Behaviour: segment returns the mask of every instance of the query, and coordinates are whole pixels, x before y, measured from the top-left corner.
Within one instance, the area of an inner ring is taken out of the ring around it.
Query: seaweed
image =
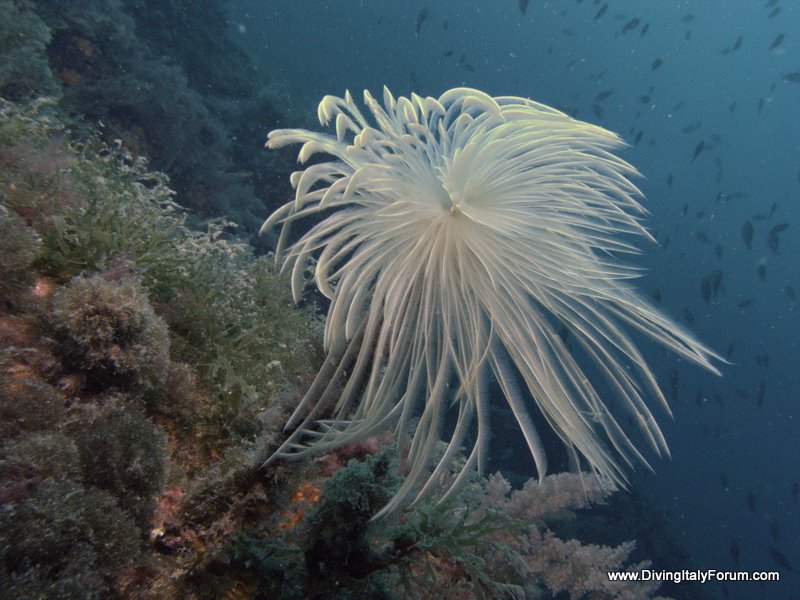
[[[61,341],[61,355],[67,366],[87,373],[92,390],[102,390],[113,386],[137,388],[144,390],[158,388],[164,384],[169,366],[169,335],[165,322],[155,314],[141,285],[135,279],[129,278],[115,282],[95,277],[77,277],[55,294],[53,300],[52,322],[56,337]]]
[[[9,597],[62,598],[96,598],[112,587],[122,568],[140,555],[139,534],[130,517],[118,507],[114,498],[105,492],[86,488],[67,479],[49,479],[42,482],[32,494],[23,501],[7,505],[0,515],[0,576],[4,581],[4,591]]]
[[[165,481],[166,461],[166,440],[164,434],[144,416],[124,407],[124,398],[117,397],[102,408],[86,408],[74,415],[69,430],[74,440],[79,456],[83,479],[86,484],[105,491],[114,496],[119,506],[128,513],[142,530],[149,529],[149,522],[153,513],[155,497],[162,489]]]

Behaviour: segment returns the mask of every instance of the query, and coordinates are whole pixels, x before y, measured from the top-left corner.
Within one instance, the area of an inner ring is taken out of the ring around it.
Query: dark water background
[[[619,133],[632,145],[622,154],[645,175],[639,182],[651,214],[647,223],[660,245],[645,245],[637,263],[648,269],[639,285],[645,292],[660,296],[661,306],[731,361],[718,379],[657,348],[647,347],[647,355],[671,402],[675,421],[662,414],[660,420],[672,452],[671,460],[654,460],[654,476],[638,471],[634,484],[668,512],[671,529],[692,555],[692,567],[747,571],[780,570],[781,583],[708,585],[719,598],[798,598],[800,559],[800,411],[800,317],[794,290],[800,291],[800,83],[785,75],[800,72],[800,1],[655,2],[611,1],[605,13],[596,19],[605,1],[530,2],[524,15],[517,0],[370,1],[234,0],[230,13],[232,34],[300,107],[307,106],[311,116],[323,95],[370,90],[378,97],[384,83],[397,95],[437,95],[454,86],[471,86],[495,95],[527,96]],[[704,300],[702,280],[717,281],[717,292]],[[747,248],[742,230],[748,221],[753,227],[752,248]]]

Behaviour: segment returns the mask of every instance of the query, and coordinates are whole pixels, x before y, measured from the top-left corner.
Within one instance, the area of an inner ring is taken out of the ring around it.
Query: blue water
[[[800,83],[785,80],[786,74],[800,71],[800,5],[797,1],[651,2],[611,0],[605,14],[595,19],[605,1],[530,2],[523,16],[516,0],[439,0],[404,2],[365,0],[236,0],[231,3],[231,32],[292,101],[298,121],[285,126],[310,126],[302,107],[312,116],[322,95],[369,89],[377,96],[385,83],[397,95],[437,95],[454,86],[471,86],[495,95],[527,96],[619,133],[632,145],[623,155],[645,175],[639,182],[651,214],[647,223],[660,245],[645,245],[637,263],[648,269],[639,286],[648,293],[660,293],[662,309],[687,325],[728,360],[721,379],[686,364],[658,348],[647,347],[647,354],[669,397],[675,379],[674,421],[662,414],[660,420],[672,452],[671,460],[654,460],[655,475],[638,474],[633,484],[667,512],[671,529],[692,555],[691,568],[780,572],[780,583],[708,585],[714,596],[737,598],[799,598],[800,576],[776,561],[776,550],[800,571],[800,410],[800,312],[791,290],[800,294],[800,96]],[[706,302],[701,295],[701,279],[717,271],[723,274],[716,296]],[[778,235],[777,253],[768,246],[768,232],[783,222],[789,226]],[[752,248],[747,249],[741,231],[747,219],[753,226]],[[737,568],[731,547],[741,549]],[[595,100],[603,91],[612,91],[606,100]],[[640,22],[622,33],[635,16]]]

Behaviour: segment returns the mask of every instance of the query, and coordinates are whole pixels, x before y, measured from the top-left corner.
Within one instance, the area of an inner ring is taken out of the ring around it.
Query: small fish
[[[778,565],[790,571],[794,570],[791,564],[785,554],[773,546],[769,546],[768,553],[771,559]]]
[[[518,8],[521,14],[525,15],[527,11],[529,0],[518,0]]]
[[[681,18],[681,22],[687,24],[693,22],[695,18],[693,14],[688,14]]]
[[[761,281],[764,282],[766,281],[766,265],[762,264],[758,266],[757,271],[758,276]]]
[[[747,298],[737,303],[737,308],[741,309],[746,308],[750,306],[754,303],[754,298]]]
[[[710,243],[710,240],[705,232],[701,231],[694,231],[693,236],[699,241],[706,244]]]
[[[779,47],[782,43],[785,37],[783,33],[781,33],[775,38],[770,46],[769,50],[772,50]]]
[[[623,35],[630,31],[634,29],[639,25],[640,21],[640,17],[634,17],[625,24],[621,30],[621,34]]]
[[[791,72],[784,75],[784,79],[786,82],[795,83],[800,83],[800,72]]]
[[[444,54],[445,57],[449,57],[453,55],[453,49],[449,49],[451,50],[447,50]]]
[[[763,352],[765,353],[760,353],[755,356],[755,361],[759,367],[768,368],[770,360],[770,356],[768,352]]]
[[[602,18],[608,9],[608,3],[604,3],[601,7],[596,14],[594,18],[594,20],[598,20],[598,19]]]
[[[791,493],[793,501],[797,503],[800,493],[800,484],[797,482],[793,482],[791,489]]]
[[[667,176],[667,185],[669,189],[670,187],[671,189],[674,178],[672,173],[669,173]]]
[[[743,36],[739,35],[736,40],[733,46],[733,50],[735,51],[742,47],[743,40]]]
[[[649,104],[651,101],[651,97],[648,95],[644,95],[639,97],[640,102],[644,104]]]
[[[746,495],[747,506],[751,512],[756,513],[757,511],[756,500],[756,496],[752,490],[748,489]]]
[[[599,119],[603,119],[604,115],[603,109],[602,108],[599,104],[595,103],[592,107],[593,112],[595,116]]]
[[[735,566],[738,567],[740,559],[740,548],[739,544],[736,539],[731,539],[729,546],[730,553],[733,559]]]
[[[695,319],[694,315],[693,314],[688,308],[684,308],[682,312],[684,320],[688,323],[690,324],[694,323]]]
[[[783,290],[792,302],[796,302],[797,299],[795,290],[792,286],[788,285],[783,288]]]
[[[768,523],[768,527],[773,541],[778,542],[781,536],[780,527],[777,521],[770,519]]]
[[[429,15],[429,11],[427,7],[422,7],[419,11],[417,15],[416,20],[415,31],[418,36],[424,23],[427,19]]]
[[[777,5],[779,0],[768,0],[768,2],[763,6],[766,8],[771,8]]]
[[[767,245],[773,255],[776,255],[778,253],[779,245],[780,240],[778,235],[773,233],[769,233],[767,239]]]
[[[711,283],[712,297],[716,298],[721,288],[721,282],[722,284],[724,273],[720,270],[715,270],[709,277]]]
[[[722,489],[725,491],[729,491],[728,484],[728,480],[727,476],[725,472],[721,472],[719,476]]]
[[[762,408],[765,398],[765,384],[762,379],[757,386],[756,397],[756,401],[757,407]]]
[[[670,375],[670,392],[671,398],[673,402],[677,401],[679,390],[679,383],[678,372],[676,368],[673,368]]]
[[[731,340],[728,345],[727,347],[726,354],[726,358],[730,358],[735,348],[735,341]]]
[[[712,290],[710,278],[707,276],[702,279],[701,284],[701,295],[705,303],[708,304],[710,301],[712,293]]]
[[[658,58],[653,61],[653,62],[651,66],[651,71],[655,71],[656,70],[663,65],[663,60],[659,58]]]
[[[648,32],[650,27],[649,23],[645,23],[642,28],[642,29],[640,33],[640,37],[642,37]]]
[[[705,144],[704,140],[702,140],[696,145],[692,159],[690,162],[690,164],[694,162],[699,155],[703,152],[705,145]]]
[[[771,234],[775,234],[776,235],[784,231],[788,228],[789,224],[784,222],[776,225],[771,229],[769,233]]]
[[[637,146],[638,144],[641,140],[643,135],[643,131],[639,131],[635,137],[634,146]]]
[[[692,30],[690,29],[685,33],[684,38],[684,40],[687,41],[687,42],[691,40],[692,34]]]
[[[609,98],[613,93],[613,89],[609,89],[611,90],[605,90],[598,93],[595,98],[595,102],[600,102]]]
[[[754,228],[752,223],[748,218],[743,225],[741,229],[741,237],[744,242],[747,249],[752,249],[752,241],[754,233]]]
[[[472,64],[468,63],[464,63],[464,65],[463,66],[465,70],[469,72],[473,72],[475,71],[475,67]]]
[[[662,294],[660,290],[656,289],[651,292],[651,296],[656,304],[660,304],[662,299]]]
[[[769,20],[777,16],[781,11],[781,8],[782,7],[778,6],[772,10],[768,16]]]
[[[720,244],[716,244],[715,247],[715,255],[717,260],[721,260],[723,253],[723,246]]]
[[[736,110],[737,102],[732,102],[729,106],[729,111],[733,113]]]
[[[699,120],[694,123],[690,125],[683,127],[681,131],[684,133],[691,133],[695,131],[701,127],[702,125],[701,120],[700,122]]]

